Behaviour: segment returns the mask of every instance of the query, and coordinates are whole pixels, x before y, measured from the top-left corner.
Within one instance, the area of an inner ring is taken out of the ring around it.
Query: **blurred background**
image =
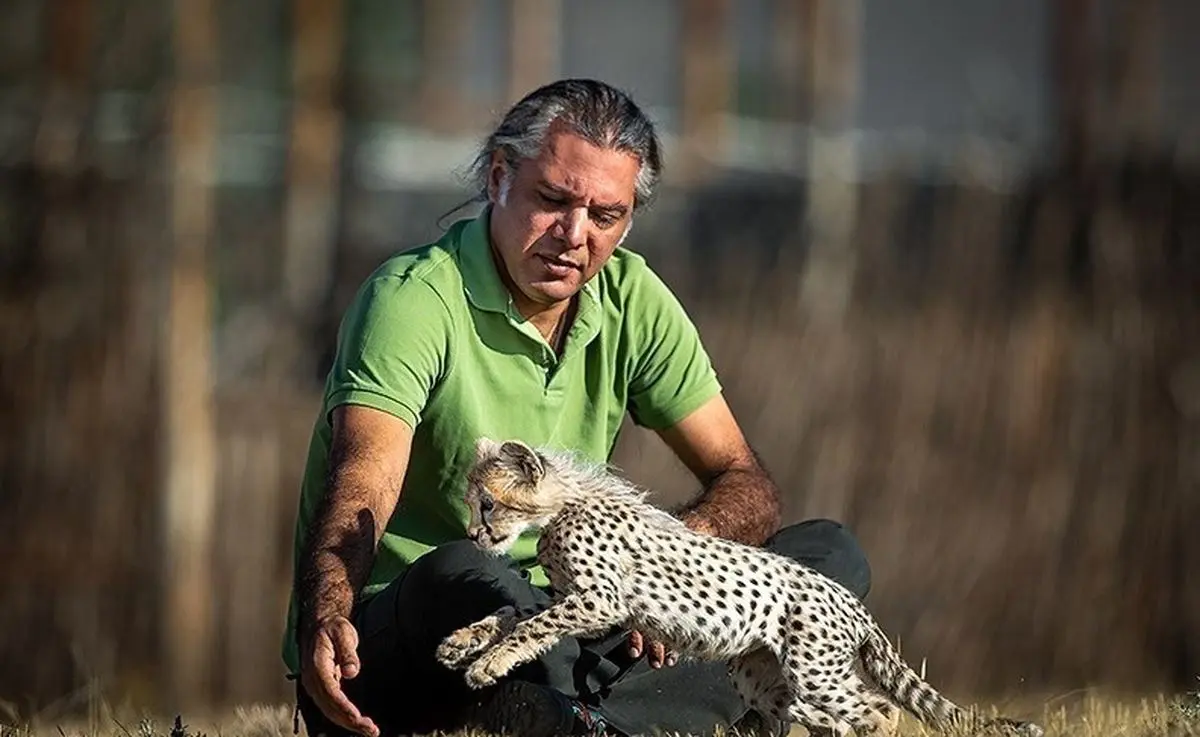
[[[290,699],[279,654],[299,475],[339,317],[361,279],[387,255],[436,237],[467,193],[461,176],[482,137],[516,98],[557,76],[597,76],[631,91],[660,124],[669,157],[662,194],[627,241],[663,274],[698,321],[736,412],[786,494],[786,521],[830,515],[855,529],[873,562],[872,608],[909,657],[952,694],[1048,694],[1093,687],[1145,692],[1195,687],[1200,667],[1200,351],[1200,4],[1191,0],[612,0],[6,0],[0,31],[0,719],[68,713],[95,699],[170,710]],[[629,427],[615,461],[668,504],[695,492],[695,484],[655,437]]]

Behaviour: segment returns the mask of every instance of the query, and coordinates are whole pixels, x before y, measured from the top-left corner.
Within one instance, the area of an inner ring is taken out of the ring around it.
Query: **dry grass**
[[[1200,736],[1200,692],[1171,696],[1126,696],[1083,691],[1039,700],[1024,698],[989,707],[990,712],[1034,719],[1047,728],[1047,737],[1174,737]],[[15,728],[0,726],[1,737],[293,737],[292,709],[287,705],[250,705],[226,712],[179,720],[157,718],[133,712],[122,713],[106,706],[94,709],[89,719],[71,722],[34,723]],[[899,734],[904,737],[934,737],[939,734],[923,727],[905,714]],[[797,727],[791,737],[800,737],[806,733]],[[485,737],[476,734],[447,737]],[[301,726],[300,737],[306,734]]]

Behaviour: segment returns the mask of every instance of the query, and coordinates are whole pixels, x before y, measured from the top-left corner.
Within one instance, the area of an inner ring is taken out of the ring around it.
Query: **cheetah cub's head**
[[[524,531],[544,526],[560,507],[552,490],[543,481],[546,477],[546,459],[536,451],[520,441],[498,442],[482,437],[476,444],[476,460],[468,472],[465,500],[470,512],[467,535],[482,550],[497,555],[505,553]]]

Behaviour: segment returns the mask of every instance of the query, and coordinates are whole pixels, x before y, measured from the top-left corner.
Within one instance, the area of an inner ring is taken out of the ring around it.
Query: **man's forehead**
[[[626,151],[599,147],[567,131],[549,137],[541,155],[535,160],[533,170],[535,184],[576,199],[587,199],[595,206],[619,208],[626,208],[632,205],[639,166],[638,158]]]

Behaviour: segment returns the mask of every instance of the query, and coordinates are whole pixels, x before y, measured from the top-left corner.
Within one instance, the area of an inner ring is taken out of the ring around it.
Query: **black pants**
[[[361,674],[342,684],[349,698],[388,735],[449,731],[462,727],[457,718],[479,694],[467,688],[459,671],[448,671],[434,660],[434,649],[446,635],[509,604],[531,614],[550,603],[549,591],[531,585],[522,571],[505,558],[488,557],[467,541],[448,543],[424,555],[403,575],[357,608],[354,619],[360,638]],[[660,731],[709,736],[717,726],[726,728],[746,711],[727,677],[725,663],[684,661],[674,666],[652,669],[644,657],[635,662],[625,652],[627,632],[619,631],[599,640],[564,639],[538,659],[517,668],[508,677],[541,683],[598,708],[610,726],[626,734],[648,734]],[[854,537],[840,524],[827,520],[812,520],[783,528],[764,547],[807,564],[838,582],[862,599],[870,588],[870,565]],[[338,735],[308,698],[303,688],[298,686],[299,707],[310,734]]]

